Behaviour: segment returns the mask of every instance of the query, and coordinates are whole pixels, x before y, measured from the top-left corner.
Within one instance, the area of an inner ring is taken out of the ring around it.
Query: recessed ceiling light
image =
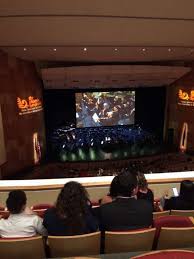
[[[87,50],[86,46],[83,50],[86,51],[87,51]]]
[[[113,50],[118,51],[118,49],[116,48]]]
[[[55,49],[54,47],[53,51],[57,51],[56,47]]]
[[[168,52],[171,52],[173,50],[170,48],[168,48]]]
[[[190,49],[190,52],[193,53],[194,51],[194,49]]]
[[[25,51],[27,51],[27,48],[22,49]]]
[[[142,51],[145,52],[147,50],[144,48],[142,48]]]

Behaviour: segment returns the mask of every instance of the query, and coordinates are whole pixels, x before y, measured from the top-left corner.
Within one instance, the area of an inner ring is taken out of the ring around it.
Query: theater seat
[[[43,242],[43,240],[41,236],[37,236],[37,237],[24,238],[20,238],[12,239],[14,238],[8,239],[0,238],[0,258],[5,259],[18,259],[23,258],[32,259],[36,258],[40,259],[41,258],[45,258],[45,252]]]
[[[5,209],[0,211],[0,216],[5,219],[7,219],[9,217],[10,213],[8,210]]]
[[[174,216],[168,215],[170,216],[165,216],[157,218],[155,218],[153,222],[153,226],[157,228],[155,229],[158,229],[162,227],[192,227],[193,225],[193,218],[191,217],[182,216],[178,216],[172,215]]]
[[[43,218],[45,213],[47,209],[34,209],[33,212],[37,214],[39,217]]]
[[[62,257],[81,256],[92,255],[96,255],[100,253],[100,238],[101,234],[100,232],[96,232],[94,233],[86,234],[82,235],[70,236],[48,236],[48,243],[50,250],[51,256],[54,257]]]
[[[194,227],[178,228],[164,228],[162,227],[160,231],[160,232],[157,245],[157,249],[166,249],[181,248],[194,247]]]
[[[134,257],[131,257],[131,259],[167,259],[171,258],[176,259],[193,259],[194,257],[194,253],[193,251],[183,250],[164,250],[162,251],[155,251],[147,253],[142,254]]]
[[[158,218],[164,216],[166,216],[170,214],[170,213],[169,209],[168,211],[154,212],[153,213],[153,219]]]
[[[134,231],[118,232],[106,231],[105,234],[105,253],[118,253],[122,252],[139,251],[148,251],[152,249],[153,242],[155,234],[155,228],[151,228],[153,229],[136,230]]]
[[[162,217],[161,217],[154,219],[153,225],[156,229],[156,233],[155,235],[153,248],[155,249],[157,245],[158,240],[160,233],[161,228],[164,227],[173,227],[177,228],[182,227],[193,227],[193,219],[189,217],[175,216],[164,216]]]
[[[33,205],[31,208],[32,210],[36,210],[45,209],[46,211],[46,209],[54,207],[54,205],[52,204],[35,204],[37,205]]]
[[[194,210],[171,210],[170,215],[174,215],[185,216],[190,216],[194,217]]]
[[[0,211],[4,211],[5,209],[5,207],[0,205]]]
[[[53,207],[55,205],[49,204],[37,204],[33,206],[32,205],[31,210],[33,210],[33,212],[35,212],[39,217],[43,218],[44,216],[45,211],[48,209]]]

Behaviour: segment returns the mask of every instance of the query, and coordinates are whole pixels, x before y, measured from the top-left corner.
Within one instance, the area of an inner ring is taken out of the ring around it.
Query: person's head
[[[115,176],[112,181],[110,187],[109,196],[113,197],[117,197],[117,190],[118,180],[118,176]]]
[[[25,192],[21,190],[15,190],[10,192],[6,201],[6,205],[8,210],[9,210],[11,214],[18,214],[24,211],[24,210],[26,206],[26,202],[27,200]]]
[[[118,175],[117,181],[117,196],[132,197],[130,196],[136,195],[137,191],[137,177],[133,174],[126,170]]]
[[[181,182],[180,189],[180,196],[183,198],[188,200],[193,199],[193,193],[194,185],[192,181],[188,180],[184,180]]]
[[[139,171],[137,175],[138,183],[138,188],[141,190],[147,190],[148,186],[148,184],[144,174],[140,172]]]
[[[88,194],[86,190],[81,184],[77,182],[72,181],[65,184],[58,196],[56,204],[56,210],[58,215],[65,220],[70,227],[73,226],[77,227],[77,229],[82,227],[83,225],[83,217],[86,213],[88,208],[88,203],[89,199],[88,198]]]

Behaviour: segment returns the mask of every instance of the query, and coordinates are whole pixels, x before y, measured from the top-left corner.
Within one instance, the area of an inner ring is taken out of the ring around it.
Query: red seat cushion
[[[153,222],[154,227],[158,228],[165,227],[192,227],[193,225],[192,221],[188,218],[190,217],[182,216],[172,216],[168,215],[166,216],[165,216],[154,219],[154,224]]]
[[[37,204],[33,206],[32,205],[32,210],[46,209],[54,207],[54,205],[50,204]]]
[[[194,252],[192,251],[183,251],[174,250],[170,251],[159,251],[153,252],[131,258],[144,259],[170,259],[168,258],[173,259],[193,259],[194,257]]]

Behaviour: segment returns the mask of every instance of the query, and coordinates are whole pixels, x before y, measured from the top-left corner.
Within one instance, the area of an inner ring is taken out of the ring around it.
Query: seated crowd
[[[114,177],[110,186],[110,190],[106,197],[100,199],[100,206],[93,208],[86,190],[80,183],[71,181],[65,184],[59,194],[55,205],[47,210],[44,215],[43,219],[36,215],[32,210],[27,207],[27,201],[25,193],[20,190],[11,191],[6,202],[7,208],[10,213],[9,218],[0,220],[0,236],[4,238],[23,237],[30,237],[38,234],[46,236],[47,235],[62,236],[77,235],[89,233],[99,230],[103,231],[108,230],[114,231],[123,230],[129,230],[147,228],[151,227],[153,223],[154,199],[153,193],[149,188],[144,175],[140,173],[135,175],[124,169],[119,175]],[[163,198],[164,209],[170,210],[171,209],[194,209],[194,184],[190,181],[186,180],[181,183],[180,196],[171,198],[165,197]]]

